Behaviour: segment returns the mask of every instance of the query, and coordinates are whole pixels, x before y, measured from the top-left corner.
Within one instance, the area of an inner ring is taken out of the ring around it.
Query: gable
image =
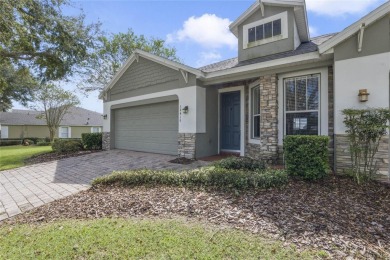
[[[140,56],[138,60],[133,62],[107,93],[107,101],[111,101],[131,97],[159,92],[183,87],[196,85],[196,76],[188,72],[188,82],[186,83],[184,78],[180,71],[173,69]]]
[[[265,6],[263,11],[264,15],[260,9],[249,16],[238,26],[238,57],[239,61],[243,61],[274,54],[293,50],[299,46],[300,42],[297,44],[295,39],[299,38],[294,16],[294,7]],[[264,35],[265,31],[265,25],[273,23],[275,21],[280,21],[280,34],[271,36],[271,37],[258,40],[258,29],[261,28]],[[257,32],[255,41],[250,42],[249,30]]]
[[[359,39],[358,41],[359,34],[358,32],[353,35],[349,38],[334,47],[334,56],[336,61],[354,58],[372,55],[383,53],[390,52],[390,16],[386,16],[371,24],[365,28],[363,36],[362,48],[360,52],[358,50]]]

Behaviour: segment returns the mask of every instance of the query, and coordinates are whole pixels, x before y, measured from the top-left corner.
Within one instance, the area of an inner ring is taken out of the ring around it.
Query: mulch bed
[[[178,164],[187,165],[192,163],[196,160],[186,158],[184,157],[180,157],[169,161],[170,163],[174,163]]]
[[[24,161],[26,165],[30,165],[32,164],[48,162],[50,161],[63,159],[67,158],[80,156],[93,153],[100,152],[103,150],[86,150],[84,151],[80,151],[68,153],[60,153],[50,152],[48,153],[35,155],[29,158]]]
[[[173,218],[179,216],[194,219],[245,230],[283,241],[288,244],[292,243],[302,249],[311,248],[326,250],[332,258],[390,258],[390,187],[377,183],[371,183],[364,186],[358,186],[350,179],[332,177],[322,182],[316,183],[307,183],[299,181],[291,181],[285,188],[242,193],[196,190],[168,187],[97,187],[34,209],[0,224],[31,223],[51,222],[60,219],[91,219],[115,216],[127,218],[132,217],[146,217]]]

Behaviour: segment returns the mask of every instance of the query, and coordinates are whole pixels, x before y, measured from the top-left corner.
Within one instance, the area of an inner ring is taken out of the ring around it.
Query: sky
[[[78,13],[81,8],[85,14],[87,23],[101,22],[103,31],[108,34],[113,33],[126,32],[129,28],[139,35],[164,39],[168,45],[177,49],[177,55],[183,63],[196,68],[205,65],[237,56],[237,38],[229,31],[228,26],[253,4],[255,0],[129,0],[80,0],[73,2],[74,9],[66,10],[69,14]],[[341,31],[388,0],[306,0],[310,33],[311,37]],[[74,86],[68,84],[63,87],[76,92],[81,100],[81,107],[102,113],[103,108],[102,101],[98,99],[98,93],[92,93],[87,96],[77,92]],[[16,103],[13,108],[24,108]]]

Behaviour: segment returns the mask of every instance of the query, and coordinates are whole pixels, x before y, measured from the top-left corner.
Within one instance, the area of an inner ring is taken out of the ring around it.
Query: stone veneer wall
[[[336,161],[336,165],[337,173],[342,174],[347,173],[347,170],[351,169],[351,159],[349,149],[349,143],[347,135],[340,135],[336,134],[335,137],[335,145]],[[378,151],[375,157],[376,158],[379,174],[389,175],[389,136],[385,136],[381,141]]]
[[[334,169],[334,71],[332,66],[331,66],[329,67],[328,68],[328,128],[329,144],[328,149],[329,147],[329,164],[332,169]]]
[[[261,113],[260,128],[260,144],[253,144],[248,142],[248,136],[246,136],[245,154],[253,158],[262,159],[267,161],[270,163],[276,163],[279,157],[278,150],[278,103],[277,99],[278,91],[277,76],[274,74],[271,75],[261,76],[259,85],[260,87],[260,109]],[[245,122],[246,126],[246,133],[248,133],[248,120],[250,120],[249,115],[248,104],[246,104],[245,116],[246,118]],[[249,88],[246,88],[246,95],[245,100],[249,103]]]
[[[102,141],[102,149],[105,150],[110,150],[111,148],[111,143],[110,132],[103,132]]]
[[[178,155],[179,157],[183,157],[189,159],[195,159],[195,150],[196,134],[186,133],[179,133],[178,138]]]

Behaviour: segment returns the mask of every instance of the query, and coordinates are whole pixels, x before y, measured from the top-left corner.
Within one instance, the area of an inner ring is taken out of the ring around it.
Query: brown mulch
[[[358,186],[350,179],[330,178],[320,183],[307,183],[299,181],[291,181],[285,188],[242,193],[196,190],[168,187],[97,187],[37,208],[4,222],[9,224],[50,222],[60,219],[91,219],[115,216],[127,218],[132,217],[147,217],[170,218],[179,216],[237,228],[260,234],[289,243],[295,244],[300,248],[312,248],[325,250],[334,258],[354,257],[359,258],[390,258],[390,187],[376,183],[371,183],[364,186]]]
[[[29,158],[24,161],[26,165],[30,165],[32,164],[48,162],[50,161],[63,159],[67,158],[80,156],[93,153],[100,152],[103,150],[84,150],[82,151],[73,152],[67,153],[60,153],[50,152],[48,153],[35,155]]]
[[[184,157],[180,157],[169,161],[171,163],[186,165],[193,163],[196,160],[186,158]]]

